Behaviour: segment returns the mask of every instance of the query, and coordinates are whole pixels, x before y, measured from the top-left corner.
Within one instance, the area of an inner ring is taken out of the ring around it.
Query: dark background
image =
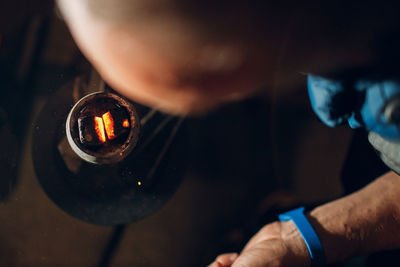
[[[71,217],[58,208],[46,195],[37,181],[31,157],[32,137],[36,119],[42,107],[54,92],[77,76],[88,73],[91,67],[76,47],[64,23],[57,14],[50,1],[20,1],[0,1],[0,4],[0,70],[0,266],[101,266],[110,255],[110,266],[204,266],[209,263],[221,252],[238,251],[261,226],[274,219],[278,210],[284,210],[303,203],[311,205],[338,197],[343,191],[340,180],[340,173],[352,132],[346,128],[330,129],[321,124],[312,113],[307,97],[305,76],[299,73],[296,78],[301,86],[297,88],[288,88],[289,93],[282,96],[278,93],[273,99],[262,96],[226,106],[203,117],[189,119],[187,125],[188,161],[183,182],[174,196],[160,211],[140,221],[127,225],[118,242],[112,240],[120,233],[115,227],[92,225]]]

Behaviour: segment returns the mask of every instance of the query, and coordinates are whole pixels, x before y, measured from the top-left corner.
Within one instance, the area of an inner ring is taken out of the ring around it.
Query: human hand
[[[309,253],[300,233],[292,221],[288,221],[284,222],[274,222],[263,227],[247,244],[239,256],[237,253],[228,253],[219,255],[213,263],[208,267],[279,267],[290,266],[292,267],[309,266],[311,261],[310,260]]]

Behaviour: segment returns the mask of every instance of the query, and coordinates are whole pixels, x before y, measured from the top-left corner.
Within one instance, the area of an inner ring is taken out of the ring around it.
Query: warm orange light
[[[128,128],[129,127],[129,123],[128,119],[125,119],[122,124],[122,125],[124,128]]]
[[[103,143],[107,142],[106,141],[105,129],[104,128],[103,119],[100,117],[94,117],[95,125],[95,130],[98,136],[99,140]]]
[[[104,122],[105,130],[107,134],[108,139],[111,140],[115,138],[114,125],[114,120],[110,112],[108,110],[108,112],[102,115],[103,120]]]

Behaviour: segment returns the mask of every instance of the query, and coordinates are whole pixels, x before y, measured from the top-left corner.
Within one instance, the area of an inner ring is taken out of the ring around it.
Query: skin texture
[[[79,47],[108,83],[122,94],[134,100],[168,112],[182,115],[202,113],[227,102],[245,98],[258,93],[285,93],[284,89],[294,85],[301,73],[325,74],[373,65],[379,62],[388,63],[385,55],[394,60],[394,51],[398,51],[398,46],[386,41],[397,32],[400,1],[392,1],[386,5],[378,4],[374,1],[325,1],[321,5],[311,1],[283,1],[272,6],[272,1],[229,1],[219,5],[208,2],[199,6],[200,1],[188,0],[120,0],[119,5],[110,0],[58,0],[58,5]],[[389,173],[358,192],[315,209],[307,216],[324,245],[328,263],[369,252],[400,247],[400,230],[398,218],[400,218],[400,180],[396,174]],[[299,233],[292,222],[274,222],[262,228],[249,242],[240,254],[230,253],[218,256],[211,266],[215,267],[310,266],[310,261],[307,249]],[[264,92],[259,88],[267,88]]]
[[[389,172],[361,190],[345,197],[318,207],[307,215],[309,220],[319,237],[326,253],[327,263],[331,263],[355,256],[361,255],[382,250],[400,249],[400,180],[398,175],[393,172]],[[257,267],[309,266],[310,262],[307,249],[300,235],[292,223],[284,222],[274,222],[263,227],[249,242],[237,258],[229,258],[234,254],[225,254],[218,256],[211,266],[216,267],[242,267],[246,266]]]
[[[245,266],[259,267],[264,266],[308,266],[310,263],[310,259],[305,244],[292,221],[287,222],[275,222],[265,226],[250,240],[242,251],[240,255],[236,253],[229,253],[218,256],[215,261],[209,266],[213,267],[234,266],[236,267]]]
[[[96,67],[105,79],[123,94],[137,101],[174,113],[184,114],[189,113],[197,113],[215,106],[222,102],[240,99],[253,94],[265,78],[261,74],[259,66],[263,60],[268,61],[268,56],[259,58],[253,53],[251,48],[237,44],[227,44],[225,40],[206,40],[201,36],[191,33],[190,26],[181,21],[170,18],[158,18],[151,22],[145,22],[127,26],[120,22],[112,23],[106,23],[95,18],[83,8],[80,0],[59,2],[62,10],[75,10],[65,14],[73,34],[83,51]]]
[[[200,113],[227,102],[244,98],[261,92],[260,88],[268,88],[261,93],[284,92],[286,88],[291,87],[300,80],[302,72],[325,73],[345,68],[361,66],[374,60],[374,39],[378,39],[391,30],[386,24],[390,25],[391,12],[382,19],[373,20],[368,12],[372,12],[365,3],[361,6],[345,4],[346,9],[340,11],[341,17],[334,16],[330,6],[316,6],[306,1],[288,1],[286,6],[277,7],[258,3],[266,1],[233,1],[233,8],[228,8],[231,4],[219,7],[218,12],[212,13],[214,5],[202,7],[201,13],[193,11],[197,7],[178,8],[184,3],[197,3],[196,1],[160,0],[147,1],[129,0],[119,1],[133,3],[131,18],[123,12],[124,8],[113,8],[113,1],[102,0],[98,2],[91,0],[59,0],[58,4],[78,45],[106,81],[122,94],[144,104],[154,106],[168,112],[180,114]],[[336,1],[334,7],[340,9]],[[366,27],[358,27],[363,22]]]

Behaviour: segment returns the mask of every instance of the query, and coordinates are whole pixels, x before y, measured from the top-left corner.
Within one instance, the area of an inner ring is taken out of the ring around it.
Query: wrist
[[[279,222],[281,231],[280,230],[282,240],[291,257],[297,259],[297,264],[301,262],[305,266],[311,266],[311,261],[310,254],[301,234],[294,223],[290,221],[283,221]]]
[[[326,253],[327,263],[331,263],[339,260],[382,250],[386,250],[395,249],[400,247],[400,232],[399,228],[400,208],[400,178],[395,174],[391,172],[379,178],[369,185],[361,190],[348,196],[326,204],[316,208],[308,215],[309,220],[311,224],[320,238],[321,242],[325,248]]]
[[[360,254],[360,245],[362,237],[362,233],[359,231],[360,229],[352,219],[352,215],[348,213],[349,208],[345,208],[338,203],[333,202],[316,208],[307,214],[307,218],[317,234],[325,250],[326,262],[327,264],[346,259],[354,256]]]

